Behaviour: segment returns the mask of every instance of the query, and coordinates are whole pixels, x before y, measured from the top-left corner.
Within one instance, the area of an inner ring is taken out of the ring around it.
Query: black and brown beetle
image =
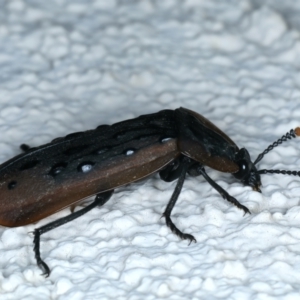
[[[50,269],[40,256],[40,236],[44,233],[77,218],[97,206],[101,206],[109,200],[115,188],[138,180],[158,171],[162,180],[169,182],[178,179],[175,189],[163,215],[169,228],[182,239],[196,241],[192,235],[181,232],[173,223],[170,216],[182,188],[186,174],[193,176],[202,175],[210,185],[220,193],[222,197],[241,209],[246,213],[250,213],[247,207],[241,204],[208,176],[204,168],[206,166],[222,172],[230,173],[245,185],[251,186],[254,190],[259,191],[261,185],[260,174],[273,173],[300,176],[300,172],[279,170],[257,170],[256,165],[264,155],[283,142],[300,135],[300,128],[298,127],[283,136],[267,148],[253,163],[248,152],[245,148],[240,149],[228,136],[208,120],[195,112],[184,108],[173,110],[163,110],[157,113],[145,115],[111,125],[102,125],[93,130],[70,134],[62,138],[58,138],[47,144],[32,148],[24,144],[20,146],[24,153],[16,156],[0,166],[0,225],[11,227],[21,226],[36,222],[62,209],[93,195],[96,195],[94,202],[88,206],[70,215],[34,230],[34,250],[37,263],[47,277],[50,273]]]

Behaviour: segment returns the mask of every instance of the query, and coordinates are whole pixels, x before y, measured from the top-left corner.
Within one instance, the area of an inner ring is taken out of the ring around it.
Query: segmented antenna
[[[260,154],[258,156],[254,163],[254,165],[258,163],[264,156],[266,154],[272,150],[279,145],[288,140],[294,138],[298,136],[300,136],[300,127],[298,127],[294,129],[289,130],[291,131],[287,133],[280,138],[272,144],[270,145]],[[271,173],[277,173],[275,172],[268,172],[271,171],[278,171],[280,170],[260,170],[263,171],[269,171],[267,172],[261,172],[259,171],[260,174]],[[281,171],[280,172],[280,174],[283,174]],[[294,174],[288,174],[290,175],[294,175]],[[299,176],[297,175],[295,175],[295,176]]]
[[[288,175],[299,176],[300,178],[300,171],[296,171],[282,170],[276,170],[268,169],[270,170],[264,169],[258,171],[259,174],[266,174],[268,173],[275,174],[273,173],[277,174],[281,174]]]

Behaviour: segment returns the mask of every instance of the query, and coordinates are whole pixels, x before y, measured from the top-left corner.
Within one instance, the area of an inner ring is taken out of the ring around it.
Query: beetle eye
[[[245,160],[241,160],[237,162],[239,167],[239,171],[235,173],[234,174],[235,177],[239,179],[243,179],[249,172],[249,165],[247,161]]]

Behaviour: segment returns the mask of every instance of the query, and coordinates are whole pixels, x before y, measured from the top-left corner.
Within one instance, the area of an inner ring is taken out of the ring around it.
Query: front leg
[[[205,171],[204,167],[200,165],[199,167],[198,165],[197,171],[203,175],[203,176],[212,187],[218,191],[223,198],[232,203],[240,209],[242,209],[246,215],[246,213],[252,214],[251,213],[247,207],[243,205],[236,199],[230,195],[220,186],[209,177]]]

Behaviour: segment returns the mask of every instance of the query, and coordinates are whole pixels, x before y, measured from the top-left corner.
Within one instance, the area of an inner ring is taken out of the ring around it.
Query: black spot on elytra
[[[15,188],[17,184],[17,182],[16,181],[12,181],[8,183],[8,189],[11,190]]]
[[[56,164],[51,168],[50,172],[49,170],[49,175],[53,176],[54,177],[61,173],[67,166],[67,163],[65,162],[60,162]]]
[[[69,156],[72,155],[81,153],[81,152],[89,147],[89,145],[79,145],[81,146],[72,147],[68,149],[63,152],[64,154]]]
[[[18,169],[22,171],[23,170],[34,168],[36,165],[40,163],[40,161],[38,160],[32,160],[34,161],[30,161],[23,164],[23,165]]]
[[[78,172],[82,172],[85,173],[89,172],[93,167],[95,164],[96,163],[89,161],[85,161],[87,162],[83,162],[79,164],[77,168]]]

